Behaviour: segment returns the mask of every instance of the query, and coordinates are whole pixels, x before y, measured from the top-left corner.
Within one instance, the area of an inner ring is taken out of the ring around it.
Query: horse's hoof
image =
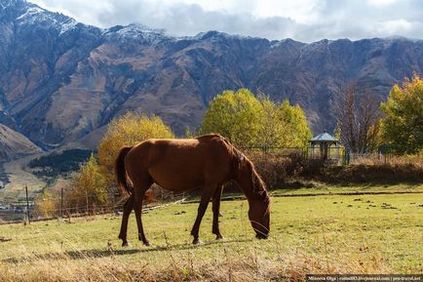
[[[202,242],[197,238],[193,240],[192,244],[194,245],[198,245]]]
[[[144,246],[148,246],[146,247],[150,246],[150,245],[149,241],[145,241],[143,242]]]
[[[268,239],[268,235],[260,234],[258,233],[256,236],[257,239],[262,240]]]
[[[223,236],[219,234],[217,235],[216,236],[216,240],[222,240],[223,238]]]
[[[122,243],[122,247],[128,247],[129,245],[127,241],[125,241]]]

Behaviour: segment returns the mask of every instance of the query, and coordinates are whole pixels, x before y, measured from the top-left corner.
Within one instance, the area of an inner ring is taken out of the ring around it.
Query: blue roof
[[[336,138],[329,134],[325,132],[325,133],[320,134],[312,138],[310,141],[319,142],[337,142],[338,140]]]

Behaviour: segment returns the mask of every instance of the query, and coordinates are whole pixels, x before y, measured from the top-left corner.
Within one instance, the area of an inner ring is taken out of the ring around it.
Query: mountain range
[[[358,89],[381,100],[387,96],[392,85],[415,73],[422,73],[423,63],[423,41],[403,38],[376,38],[353,41],[346,39],[326,40],[310,43],[304,43],[288,39],[273,41],[262,38],[237,36],[215,31],[210,31],[187,37],[173,37],[160,30],[154,30],[140,25],[116,26],[104,29],[84,24],[62,14],[48,11],[24,0],[0,0],[0,118],[1,128],[10,139],[20,135],[29,152],[40,149],[47,150],[71,143],[94,147],[111,119],[129,111],[159,115],[179,135],[183,134],[186,128],[197,128],[211,99],[225,89],[249,88],[256,93],[262,93],[277,101],[287,99],[302,106],[315,133],[325,130],[332,130],[335,123],[331,105],[339,86],[355,80]],[[13,157],[9,149],[6,157]]]

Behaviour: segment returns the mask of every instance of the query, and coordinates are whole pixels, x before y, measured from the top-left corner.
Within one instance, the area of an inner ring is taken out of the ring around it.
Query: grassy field
[[[287,195],[295,195],[326,194],[328,195],[333,194],[355,194],[378,193],[423,193],[423,184],[410,183],[388,184],[384,185],[380,184],[372,184],[362,185],[352,184],[347,186],[335,185],[329,185],[322,183],[316,182],[312,182],[314,188],[309,188],[303,187],[287,189],[278,189],[271,192],[272,196]]]
[[[136,239],[135,220],[131,216],[129,230],[130,248],[121,248],[117,238],[121,217],[109,216],[76,219],[71,223],[56,221],[41,222],[28,225],[0,225],[0,281],[34,280],[53,281],[103,281],[134,280],[150,281],[165,280],[181,281],[192,280],[223,281],[257,281],[280,280],[291,277],[301,280],[306,273],[423,273],[423,194],[396,194],[392,195],[333,195],[290,197],[273,197],[272,202],[272,213],[271,238],[263,241],[255,239],[246,215],[248,207],[246,201],[226,201],[222,203],[221,230],[225,240],[216,242],[211,232],[211,210],[207,212],[202,225],[200,234],[203,244],[192,247],[189,233],[196,214],[197,204],[176,204],[144,214],[146,234],[153,246],[144,248]],[[308,191],[320,191],[313,188]]]

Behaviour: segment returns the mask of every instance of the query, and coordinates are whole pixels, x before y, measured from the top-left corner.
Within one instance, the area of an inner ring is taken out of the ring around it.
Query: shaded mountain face
[[[1,124],[0,125],[0,163],[14,159],[24,156],[42,152],[42,150],[34,144],[27,138],[23,135]]]
[[[234,36],[212,31],[192,37],[176,38],[137,25],[117,26],[107,29],[101,29],[79,23],[64,15],[50,12],[23,0],[0,0],[0,122],[22,133],[43,148],[50,148],[80,140],[97,140],[110,120],[128,111],[160,115],[180,135],[189,127],[194,128],[198,126],[209,101],[217,94],[225,89],[250,88],[254,91],[263,93],[278,101],[288,98],[291,102],[300,104],[305,110],[314,131],[331,130],[334,126],[334,118],[329,108],[338,86],[352,80],[357,82],[358,88],[382,99],[387,96],[391,86],[414,72],[420,73],[423,66],[423,42],[404,39],[380,39],[321,41],[309,44],[302,43],[291,40],[271,41],[265,39]]]

